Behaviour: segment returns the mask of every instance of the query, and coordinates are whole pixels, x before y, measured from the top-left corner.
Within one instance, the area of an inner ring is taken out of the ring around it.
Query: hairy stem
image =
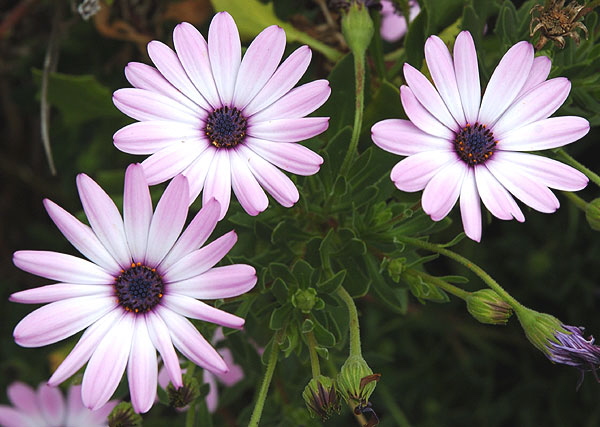
[[[256,402],[248,426],[251,427],[258,427],[264,406],[268,391],[277,362],[279,351],[279,346],[276,334],[273,342],[266,369]]]
[[[350,349],[349,354],[350,356],[358,356],[362,357],[359,322],[357,309],[353,299],[347,291],[340,285],[336,291],[338,295],[347,306],[349,317],[349,345]]]
[[[591,170],[579,162],[571,156],[564,150],[564,149],[560,148],[555,151],[561,159],[570,165],[584,174],[593,182],[600,187],[600,176],[595,173]]]

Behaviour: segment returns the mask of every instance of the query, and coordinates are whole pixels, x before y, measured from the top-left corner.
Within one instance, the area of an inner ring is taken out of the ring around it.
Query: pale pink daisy
[[[575,192],[585,187],[589,181],[582,173],[558,161],[525,152],[556,148],[578,140],[590,130],[588,121],[580,117],[570,116],[549,118],[562,104],[570,92],[570,81],[561,77],[547,80],[551,64],[549,58],[541,56],[535,58],[532,44],[520,41],[504,55],[491,77],[482,98],[480,86],[476,51],[470,32],[461,32],[455,42],[453,59],[442,40],[435,36],[430,37],[425,44],[426,61],[435,86],[420,72],[408,64],[403,67],[407,84],[400,88],[401,101],[409,120],[389,119],[376,123],[372,128],[372,139],[380,148],[406,157],[392,169],[391,178],[400,190],[411,192],[423,190],[422,209],[436,222],[446,217],[459,198],[463,227],[468,237],[480,242],[482,230],[480,199],[493,216],[505,220],[516,219],[523,223],[524,216],[513,196],[537,211],[550,213],[559,208],[559,201],[549,188]]]
[[[21,382],[14,382],[9,386],[7,391],[8,397],[13,406],[0,405],[0,427],[82,427],[100,427],[108,425],[107,417],[119,401],[109,401],[93,412],[84,406],[81,399],[81,386],[77,385],[71,386],[68,391],[68,396],[66,402],[59,388],[49,386],[45,384],[40,384],[37,391],[28,385]]]
[[[405,17],[400,12],[392,2],[391,0],[381,0],[381,19],[380,34],[383,39],[389,42],[394,42],[400,40],[406,33],[408,29],[408,25]],[[409,22],[412,22],[420,12],[420,6],[416,0],[409,0],[410,15],[409,16]]]
[[[227,12],[219,12],[212,20],[208,34],[208,43],[192,25],[182,22],[173,31],[174,51],[158,40],[148,43],[148,52],[156,68],[140,63],[129,63],[125,70],[126,78],[135,87],[117,90],[113,98],[114,103],[122,112],[139,121],[116,132],[113,140],[117,148],[131,154],[151,154],[142,164],[149,184],[153,185],[167,180],[181,173],[189,179],[191,201],[202,192],[204,204],[213,197],[221,203],[221,219],[228,209],[232,189],[243,208],[252,216],[267,209],[268,201],[264,189],[282,206],[291,207],[300,197],[293,182],[277,168],[301,175],[312,175],[319,171],[323,158],[297,142],[313,137],[327,129],[329,117],[305,117],[323,104],[331,94],[327,80],[317,80],[292,89],[306,71],[311,58],[311,50],[306,46],[299,47],[280,65],[286,42],[284,29],[274,25],[263,30],[250,45],[242,59],[239,34],[233,18]]]
[[[88,260],[61,253],[45,251],[17,251],[13,259],[16,266],[33,274],[61,282],[15,293],[9,299],[22,303],[50,303],[34,311],[19,322],[14,331],[15,342],[25,347],[38,347],[54,343],[86,329],[77,344],[49,380],[50,385],[59,384],[76,372],[87,362],[82,384],[82,399],[87,408],[96,409],[105,404],[118,386],[126,366],[132,405],[137,412],[147,412],[153,404],[157,389],[157,349],[161,355],[172,383],[179,388],[182,384],[180,365],[174,347],[184,356],[203,368],[223,374],[229,369],[222,358],[186,317],[240,329],[245,320],[200,301],[233,297],[250,290],[256,283],[255,268],[242,264],[214,267],[229,251],[238,239],[233,230],[201,248],[216,226],[220,212],[219,202],[212,200],[206,203],[182,234],[188,211],[188,179],[180,175],[169,184],[153,212],[151,196],[140,164],[128,166],[125,176],[123,218],[108,195],[88,175],[80,174],[76,180],[82,205],[91,227],[84,224],[50,200],[43,200],[49,215],[63,234]]]

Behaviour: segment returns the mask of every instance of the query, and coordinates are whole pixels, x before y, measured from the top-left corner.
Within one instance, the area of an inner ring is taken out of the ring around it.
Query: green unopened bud
[[[369,45],[374,33],[374,26],[367,7],[363,4],[359,2],[352,2],[347,11],[342,13],[341,27],[343,35],[352,53],[357,56],[363,56]]]
[[[504,301],[496,292],[490,289],[483,289],[472,293],[466,298],[467,310],[472,316],[481,323],[497,325],[503,325],[507,323],[512,314],[512,309],[509,304]]]
[[[593,230],[600,231],[600,198],[596,198],[587,204],[585,211],[586,218],[590,226]]]
[[[312,379],[305,388],[302,395],[312,417],[319,416],[323,421],[330,417],[334,411],[339,414],[340,410],[340,399],[335,387],[334,382],[331,378],[320,375],[317,377]]]
[[[196,378],[192,376],[184,375],[183,378],[183,386],[177,389],[171,384],[169,384],[166,390],[168,395],[170,407],[178,408],[184,408],[197,399],[200,395],[200,386]]]
[[[529,341],[537,348],[549,357],[550,353],[549,344],[553,342],[559,344],[556,336],[557,332],[567,333],[559,319],[549,314],[537,312],[524,307],[516,312],[522,327]]]
[[[401,275],[402,275],[406,268],[406,258],[397,258],[390,261],[387,267],[390,276],[394,282],[398,283],[400,280]]]
[[[292,296],[291,301],[293,305],[307,315],[312,310],[316,303],[318,299],[317,295],[317,291],[313,288],[309,288],[307,289],[298,289]]]
[[[373,392],[380,377],[380,374],[373,374],[373,372],[364,359],[360,356],[350,356],[343,365],[337,379],[337,386],[342,398],[351,403],[360,403],[367,402]]]
[[[131,403],[127,402],[121,402],[112,410],[108,417],[108,427],[135,427],[142,426],[142,419],[141,415],[135,412],[133,408]]]

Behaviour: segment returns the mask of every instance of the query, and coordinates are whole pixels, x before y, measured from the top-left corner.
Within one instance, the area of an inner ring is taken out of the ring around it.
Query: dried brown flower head
[[[537,5],[532,8],[530,12],[532,19],[530,23],[530,38],[539,31],[540,35],[539,39],[535,46],[536,51],[542,48],[550,40],[561,49],[565,47],[565,37],[569,37],[573,39],[578,46],[580,39],[580,35],[577,30],[583,30],[586,40],[588,36],[588,30],[580,20],[593,9],[579,4],[575,1],[572,1],[565,7],[565,0],[546,0],[545,5]]]

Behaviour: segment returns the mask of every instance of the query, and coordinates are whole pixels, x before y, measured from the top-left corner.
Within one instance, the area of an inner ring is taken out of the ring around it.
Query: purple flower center
[[[218,148],[232,148],[242,142],[246,135],[247,127],[247,120],[237,108],[225,106],[211,112],[206,121],[205,133],[212,145]]]
[[[160,276],[155,269],[146,266],[139,263],[132,263],[129,269],[122,271],[121,275],[116,278],[114,285],[118,302],[125,310],[136,313],[143,313],[152,310],[160,301],[163,296],[164,289],[164,285]]]
[[[467,124],[457,133],[453,142],[455,150],[459,157],[470,166],[482,164],[492,156],[496,149],[497,141],[495,141],[492,132],[484,125],[477,123],[473,125]]]

